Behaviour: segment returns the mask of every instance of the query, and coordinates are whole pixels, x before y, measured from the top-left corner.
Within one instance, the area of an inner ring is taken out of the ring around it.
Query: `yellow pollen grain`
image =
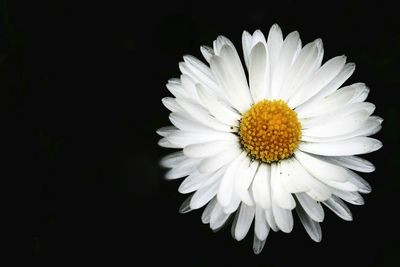
[[[251,107],[243,116],[240,123],[239,134],[242,145],[252,158],[268,163],[276,162],[289,157],[293,154],[300,141],[301,135],[301,124],[298,119],[296,112],[291,109],[283,100],[262,100]]]

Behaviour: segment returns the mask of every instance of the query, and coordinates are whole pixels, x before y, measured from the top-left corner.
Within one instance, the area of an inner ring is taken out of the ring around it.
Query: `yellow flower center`
[[[254,105],[243,115],[240,123],[239,132],[241,143],[246,151],[249,153],[252,158],[268,163],[275,162],[290,157],[294,152],[300,142],[301,134],[301,124],[298,119],[296,112],[291,109],[283,100],[262,100]]]

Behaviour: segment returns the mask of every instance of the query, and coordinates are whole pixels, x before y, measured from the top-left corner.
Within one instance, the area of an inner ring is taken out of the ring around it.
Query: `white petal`
[[[310,197],[305,193],[300,193],[296,194],[297,199],[299,202],[301,204],[296,207],[301,206],[311,219],[317,222],[322,222],[324,218],[324,211],[320,203],[316,201]]]
[[[235,229],[235,239],[238,241],[242,240],[247,234],[249,230],[253,220],[255,212],[255,208],[253,207],[247,206],[246,204],[242,203],[240,209]]]
[[[294,159],[293,162],[293,166],[296,172],[297,177],[301,182],[305,184],[308,189],[307,194],[308,195],[312,198],[317,201],[323,201],[331,197],[331,192],[328,186],[324,184],[320,181],[311,175],[301,164],[298,160]]]
[[[265,209],[271,209],[270,180],[270,165],[266,164],[260,164],[260,165],[255,175],[252,186],[252,191],[255,203]]]
[[[217,99],[215,95],[213,95],[205,89],[200,85],[198,83],[197,88],[198,94],[201,101],[204,106],[210,113],[212,115],[219,121],[230,126],[237,128],[239,125],[239,121],[241,117],[237,112],[228,107],[222,102]],[[233,128],[230,129],[233,130]]]
[[[252,48],[250,56],[249,67],[249,77],[250,89],[253,101],[256,103],[265,98],[266,98],[269,84],[269,74],[270,70],[269,69],[268,54],[267,49],[263,43],[259,42]]]
[[[234,213],[238,209],[240,204],[241,204],[241,200],[238,195],[234,192],[233,192],[231,200],[227,207],[223,207],[224,212],[228,214],[230,214]]]
[[[271,72],[273,73],[276,66],[277,65],[280,53],[283,42],[283,38],[281,28],[276,24],[274,24],[270,29],[267,40],[267,44],[269,57],[271,64]]]
[[[185,200],[181,205],[179,208],[179,213],[184,214],[189,212],[193,210],[191,209],[190,205],[190,201],[192,197],[192,195],[185,199]]]
[[[306,153],[299,151],[295,151],[295,157],[308,172],[316,178],[324,182],[334,181],[343,182],[347,181],[347,176],[349,176],[345,169],[339,166],[334,165]]]
[[[274,215],[272,211],[272,206],[271,209],[269,209],[265,210],[265,214],[267,222],[271,229],[275,232],[279,231],[279,229],[276,223]]]
[[[214,208],[211,214],[210,221],[210,227],[212,230],[216,230],[223,226],[225,222],[226,222],[230,215],[231,214],[228,214],[224,213],[222,207],[217,203]]]
[[[262,240],[258,239],[256,235],[254,235],[253,240],[253,251],[255,255],[256,255],[260,254],[263,249],[266,242],[266,239]]]
[[[358,191],[359,188],[357,186],[350,182],[349,181],[345,182],[330,181],[325,184],[327,184],[331,187],[332,187],[339,190],[353,192]]]
[[[325,137],[317,136],[310,136],[302,135],[302,141],[315,142],[331,142],[343,140],[352,138],[372,135],[378,132],[382,128],[381,123],[382,121],[374,116],[372,116],[365,120],[365,119],[361,118],[362,122],[359,120],[346,130],[346,133],[339,135],[323,136]],[[353,131],[347,133],[347,131],[353,128]],[[365,111],[361,111],[364,115],[365,115]]]
[[[215,196],[209,203],[208,203],[202,214],[202,215],[201,219],[204,224],[206,224],[210,223],[211,215],[212,212],[214,208],[217,203],[217,200]]]
[[[221,141],[216,141],[204,143],[190,145],[185,147],[183,150],[183,152],[186,156],[194,158],[201,158],[213,156],[226,150],[233,146],[237,146],[238,141],[231,141],[219,140]]]
[[[355,205],[362,205],[364,204],[364,200],[361,195],[357,192],[348,192],[334,189],[333,194],[347,202],[352,204]]]
[[[207,131],[201,132],[199,129],[199,132],[195,132],[179,131],[173,133],[167,136],[166,139],[173,144],[177,145],[178,148],[183,148],[189,145],[210,142],[220,140],[233,141],[237,141],[237,136],[233,134],[224,132],[211,131]]]
[[[188,73],[187,74],[193,79],[195,83],[200,83],[206,87],[207,87],[215,91],[219,90],[217,88],[217,84],[213,76],[209,67],[199,60],[193,56],[187,55],[188,56],[184,56],[184,59],[185,63],[183,67],[188,69]],[[182,73],[184,73],[183,70]]]
[[[199,122],[206,126],[216,130],[221,131],[232,132],[233,130],[227,125],[223,124],[210,115],[209,112],[199,105],[191,101],[183,99],[177,99],[178,104],[189,114]]]
[[[280,51],[279,57],[274,66],[273,74],[271,82],[271,96],[273,99],[280,98],[280,93],[283,81],[286,77],[287,71],[291,66],[295,58],[298,46],[301,45],[300,37],[298,32],[295,31],[287,35],[287,36],[283,42],[282,47]]]
[[[249,32],[245,31],[244,31],[242,35],[242,43],[243,53],[245,64],[249,70],[249,60],[250,54],[252,47],[252,36]]]
[[[201,46],[200,49],[201,52],[206,61],[209,63],[212,57],[213,56],[215,55],[213,49],[211,47],[205,46]]]
[[[183,177],[195,172],[197,167],[199,163],[199,159],[195,159],[187,158],[176,165],[170,170],[166,173],[165,178],[168,179],[175,179]]]
[[[313,73],[314,67],[317,63],[318,55],[318,51],[317,42],[312,42],[303,47],[303,48],[290,69],[287,74],[284,82],[282,86],[281,94],[280,95],[283,100],[287,101],[287,99],[295,93],[297,89],[300,85],[308,80],[310,75]]]
[[[292,210],[295,206],[296,205],[294,199],[290,193],[285,190],[282,183],[282,174],[280,163],[276,164],[271,164],[271,182],[272,200],[276,205],[283,209]]]
[[[293,219],[292,212],[289,210],[279,208],[278,206],[273,204],[272,207],[272,209],[276,224],[280,230],[286,233],[290,233],[292,231],[293,227]]]
[[[318,222],[313,221],[306,213],[299,204],[296,209],[298,215],[307,233],[308,233],[312,240],[316,242],[320,242],[322,238],[322,233],[321,228]]]
[[[226,45],[221,48],[220,56],[215,56],[212,58],[210,63],[211,69],[218,82],[223,88],[225,93],[233,107],[242,113],[246,112],[251,106],[252,102],[244,71],[238,55],[235,49],[230,46]]]
[[[344,65],[346,60],[346,56],[340,56],[332,59],[325,63],[310,79],[310,81],[305,83],[298,88],[296,93],[289,99],[288,104],[292,107],[296,107],[300,105],[313,96],[326,86],[330,82],[334,79],[337,74],[341,71]]]
[[[255,234],[259,240],[264,240],[267,238],[270,229],[266,220],[265,214],[265,210],[259,206],[257,204],[255,214],[255,224],[254,228],[255,230]]]
[[[194,194],[191,199],[190,204],[190,208],[193,209],[198,209],[202,207],[209,202],[212,198],[216,196],[219,187],[220,181],[218,180],[212,183],[208,183],[210,184],[204,186],[194,193]]]
[[[221,179],[222,176],[226,170],[225,168],[221,168],[221,169],[215,172],[210,174],[206,173],[207,174],[197,172],[190,174],[181,184],[178,189],[179,192],[183,194],[189,193],[194,191],[200,189],[202,186],[211,184]]]
[[[237,194],[240,198],[246,205],[250,206],[254,205],[252,198],[248,190],[252,182],[256,172],[259,165],[258,161],[256,161],[250,162],[250,158],[246,157],[238,167],[238,169],[235,178],[235,190]]]
[[[160,139],[158,143],[159,146],[167,148],[181,148],[181,146],[174,144],[167,140],[167,138],[163,137],[165,138]]]
[[[160,164],[162,166],[166,168],[171,168],[179,164],[188,158],[181,152],[183,151],[179,151],[177,152],[176,152],[169,154],[161,159]]]
[[[375,166],[370,162],[369,161],[364,159],[357,156],[339,156],[337,157],[327,157],[327,161],[328,160],[333,163],[356,171],[369,173],[375,171]]]
[[[299,176],[299,172],[297,170],[297,166],[295,166],[295,164],[294,159],[290,158],[280,162],[281,169],[281,173],[280,178],[282,180],[282,184],[285,190],[289,193],[295,193],[308,191],[309,188]]]
[[[211,157],[205,159],[200,163],[198,168],[199,172],[204,173],[208,173],[213,172],[230,163],[243,151],[237,146],[233,147],[227,151],[222,152],[215,155]]]
[[[242,152],[228,167],[223,177],[218,191],[217,198],[220,205],[224,207],[228,206],[231,200],[233,191],[235,178],[235,174],[237,170],[237,166],[246,158],[246,153]]]
[[[361,176],[356,173],[352,171],[348,170],[349,175],[348,180],[358,188],[358,190],[356,191],[363,193],[370,193],[372,189],[368,182],[361,177]]]
[[[346,156],[362,154],[370,153],[379,149],[382,147],[382,143],[379,140],[367,137],[356,137],[351,139],[333,142],[325,143],[300,143],[299,148],[302,151],[325,156]]]
[[[173,133],[175,133],[178,129],[176,127],[172,126],[166,126],[164,127],[163,127],[157,130],[156,133],[161,136],[166,137]]]
[[[162,97],[162,102],[165,107],[172,112],[182,112],[182,109],[176,101],[176,99],[172,97],[164,97],[163,99]]]
[[[358,100],[362,99],[362,101],[356,101],[359,102],[363,102],[368,94],[369,90],[363,83],[356,83],[349,86],[343,87],[339,89],[333,93],[319,100],[300,107],[296,108],[299,118],[304,118],[308,117],[319,116],[328,113],[333,112],[351,103],[355,103],[354,100]]]
[[[353,220],[352,219],[352,215],[351,212],[345,203],[337,197],[333,196],[331,198],[321,203],[325,204],[329,209],[330,209],[338,216],[344,220],[349,221]]]
[[[234,45],[229,39],[224,36],[220,35],[222,36],[218,36],[216,40],[214,40],[213,45],[213,47],[215,55],[219,56],[221,53],[221,51],[224,46],[228,46],[230,47],[236,52],[235,46]]]
[[[355,64],[353,63],[347,63],[339,73],[326,85],[316,94],[306,102],[298,108],[302,109],[300,107],[305,106],[312,105],[312,103],[316,102],[325,97],[331,94],[337,90],[353,73],[355,69]]]
[[[302,135],[306,136],[317,137],[332,137],[339,136],[354,132],[364,125],[370,114],[366,111],[362,110],[361,111],[355,112],[343,118],[339,117],[331,121],[317,126],[302,130]]]

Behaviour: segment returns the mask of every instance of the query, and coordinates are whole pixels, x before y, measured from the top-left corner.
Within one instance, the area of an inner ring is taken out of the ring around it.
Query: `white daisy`
[[[247,234],[254,220],[254,253],[260,253],[270,230],[290,233],[293,227],[292,209],[296,211],[306,231],[314,241],[321,241],[321,229],[319,224],[324,218],[323,204],[344,220],[352,220],[351,212],[343,201],[357,205],[365,203],[359,193],[369,193],[371,189],[368,183],[355,172],[372,172],[375,168],[370,162],[354,155],[369,153],[382,147],[381,141],[367,137],[381,130],[382,118],[372,115],[376,106],[365,101],[369,92],[365,84],[359,83],[341,87],[354,71],[355,64],[346,62],[346,56],[334,57],[322,65],[323,51],[322,41],[318,39],[302,47],[298,31],[292,32],[284,38],[278,25],[272,25],[267,40],[259,29],[252,34],[245,31],[242,38],[243,56],[247,71],[247,77],[235,47],[227,38],[220,36],[213,42],[213,47],[201,46],[201,52],[209,65],[191,56],[185,56],[179,67],[182,73],[181,78],[168,80],[167,87],[174,97],[166,97],[161,101],[171,112],[169,118],[173,125],[159,129],[158,134],[163,136],[158,145],[181,150],[165,157],[161,162],[163,166],[171,168],[166,175],[167,180],[186,177],[179,187],[179,192],[186,194],[193,193],[181,206],[181,213],[206,206],[202,216],[203,223],[209,224],[212,230],[218,230],[233,216],[232,235],[237,240],[242,240]]]

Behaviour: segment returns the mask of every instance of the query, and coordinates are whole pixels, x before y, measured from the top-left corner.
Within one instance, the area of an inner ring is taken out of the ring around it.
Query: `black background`
[[[399,183],[399,141],[400,29],[397,7],[381,1],[318,1],[250,1],[215,3],[211,1],[178,2],[132,1],[99,3],[23,1],[1,1],[0,42],[0,90],[7,95],[1,100],[14,140],[7,162],[15,162],[15,178],[28,192],[17,199],[30,211],[27,216],[30,250],[36,262],[47,262],[57,266],[68,261],[100,263],[109,260],[131,265],[154,265],[160,260],[162,265],[189,266],[289,266],[295,264],[314,266],[400,266],[399,221],[395,216],[398,210],[397,194]],[[158,147],[155,129],[169,124],[167,110],[161,105],[161,97],[170,96],[164,85],[169,78],[179,76],[178,63],[186,53],[200,58],[199,45],[209,44],[222,33],[240,47],[242,31],[260,29],[266,34],[275,21],[281,26],[285,35],[298,29],[304,44],[321,37],[324,42],[325,59],[345,53],[350,61],[357,63],[357,70],[347,83],[363,81],[371,88],[369,100],[377,105],[376,113],[385,119],[383,130],[375,136],[384,142],[383,149],[365,157],[375,163],[377,169],[374,173],[362,175],[372,184],[373,192],[365,196],[366,206],[351,206],[355,221],[346,223],[328,211],[323,225],[323,239],[320,245],[311,241],[296,218],[292,234],[271,233],[261,255],[255,256],[252,251],[252,237],[240,242],[233,241],[227,228],[215,234],[200,221],[201,210],[180,216],[177,209],[185,198],[177,192],[178,181],[168,182],[163,179],[164,171],[158,165],[159,159],[170,151]]]

